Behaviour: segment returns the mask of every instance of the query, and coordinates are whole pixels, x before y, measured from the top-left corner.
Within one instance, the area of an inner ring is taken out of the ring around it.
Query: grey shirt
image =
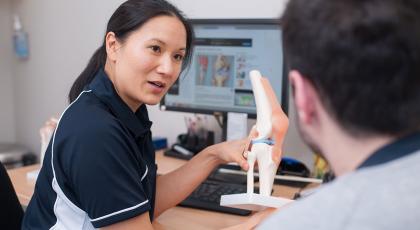
[[[384,230],[389,229],[420,229],[420,150],[416,150],[395,159],[388,159],[376,164],[370,164],[353,172],[338,178],[334,181],[321,187],[314,194],[300,200],[283,209],[278,211],[261,224],[257,229],[296,229],[309,230],[320,229],[324,230],[333,229],[355,229],[359,230],[376,229]],[[404,147],[400,143],[385,151],[388,155]],[[418,137],[411,140],[411,146],[404,151],[420,144]]]

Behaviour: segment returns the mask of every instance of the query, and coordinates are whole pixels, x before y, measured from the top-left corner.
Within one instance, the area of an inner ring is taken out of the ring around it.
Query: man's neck
[[[333,170],[336,176],[340,176],[356,170],[358,166],[362,163],[377,150],[394,140],[394,138],[389,136],[379,136],[357,137],[352,136],[338,129],[334,129],[329,136],[324,139],[324,145],[323,151]]]

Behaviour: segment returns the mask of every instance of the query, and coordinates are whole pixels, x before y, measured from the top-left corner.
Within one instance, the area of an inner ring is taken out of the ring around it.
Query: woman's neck
[[[129,97],[125,96],[125,94],[119,91],[115,71],[115,69],[111,63],[107,60],[105,64],[104,70],[106,74],[112,83],[114,88],[116,92],[123,101],[130,109],[134,114],[139,108],[140,108],[141,104],[136,103],[132,100],[129,99]]]

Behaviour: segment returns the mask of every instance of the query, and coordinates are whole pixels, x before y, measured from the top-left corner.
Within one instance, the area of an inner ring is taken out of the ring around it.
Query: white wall
[[[87,63],[91,55],[100,44],[109,17],[121,1],[110,1],[94,0],[86,1],[82,0],[72,1],[42,0],[33,1],[27,0],[12,0],[13,9],[21,18],[24,28],[29,33],[30,59],[25,62],[14,62],[15,88],[17,130],[17,140],[30,148],[33,152],[39,152],[40,146],[38,130],[46,119],[52,115],[58,116],[67,105],[67,94],[73,81]]]
[[[0,74],[0,142],[16,142],[15,121],[15,106],[13,94],[14,85],[12,75],[12,60],[14,57],[12,51],[12,34],[11,11],[11,0],[1,0],[0,3]]]
[[[13,0],[13,9],[21,15],[24,25],[30,36],[31,54],[31,59],[24,63],[15,62],[14,74],[15,80],[15,85],[17,132],[17,139],[28,146],[34,151],[38,151],[39,147],[38,129],[51,114],[59,114],[65,107],[67,103],[67,93],[73,81],[84,67],[95,49],[100,45],[107,21],[113,11],[122,1],[118,0],[89,0],[75,0],[71,1],[43,0],[32,1],[26,0]],[[172,0],[188,17],[195,18],[269,18],[278,17],[283,10],[286,0],[267,0],[263,1],[251,0]],[[156,105],[150,108],[150,118],[154,121],[153,130],[154,135],[169,137],[169,143],[173,142],[178,134],[185,131],[183,116],[192,114],[159,111]],[[301,155],[309,152],[297,136],[293,124],[286,139],[286,154],[295,156],[311,165],[311,157],[302,157]],[[218,131],[217,125],[213,122],[216,131]],[[293,109],[290,114],[293,116]]]

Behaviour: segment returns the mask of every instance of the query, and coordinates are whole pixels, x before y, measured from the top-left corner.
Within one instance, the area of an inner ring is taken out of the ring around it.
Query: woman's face
[[[122,44],[112,35],[107,34],[107,48],[108,58],[105,70],[113,83],[116,90],[119,95],[128,106],[135,112],[142,103],[153,105],[157,104],[179,76],[184,56],[186,52],[186,41],[187,37],[185,27],[178,18],[170,16],[158,16],[149,20],[138,29],[132,32]]]

